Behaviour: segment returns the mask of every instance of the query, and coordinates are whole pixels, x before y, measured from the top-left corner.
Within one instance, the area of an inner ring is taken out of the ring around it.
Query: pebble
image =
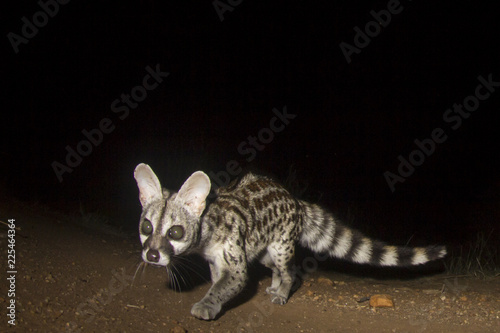
[[[330,286],[334,286],[334,282],[331,280],[327,278],[321,277],[319,278],[318,279],[318,283],[321,283],[326,284]]]
[[[389,295],[374,295],[370,297],[370,303],[369,303],[371,307],[394,307],[394,304],[391,296]]]
[[[186,329],[180,326],[175,326],[171,331],[171,333],[186,333],[187,331]]]

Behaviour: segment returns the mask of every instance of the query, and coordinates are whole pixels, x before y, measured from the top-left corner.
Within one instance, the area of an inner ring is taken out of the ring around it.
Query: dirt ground
[[[9,304],[8,285],[2,282],[0,301],[3,312],[0,331],[17,332],[355,332],[500,332],[500,277],[482,280],[462,276],[454,277],[441,274],[408,279],[376,279],[371,276],[353,275],[311,266],[301,286],[284,306],[272,304],[264,289],[270,284],[270,276],[257,267],[253,269],[253,281],[244,293],[228,306],[216,321],[200,321],[190,315],[190,307],[201,298],[209,288],[208,271],[202,261],[184,262],[178,268],[184,278],[177,274],[182,293],[169,287],[166,269],[149,266],[136,272],[140,259],[140,245],[138,237],[108,233],[76,224],[71,218],[36,207],[0,204],[0,214],[4,223],[7,218],[16,219],[16,250],[15,298],[16,302],[16,326],[8,325],[5,310]],[[357,301],[376,294],[385,294],[391,296],[395,306],[387,308],[371,308],[368,302]],[[7,229],[3,224],[0,228],[0,244],[4,255],[2,261],[2,274],[6,275]]]

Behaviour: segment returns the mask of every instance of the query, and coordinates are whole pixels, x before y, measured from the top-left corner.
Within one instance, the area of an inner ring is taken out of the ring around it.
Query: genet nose
[[[155,263],[159,262],[160,256],[159,251],[157,250],[155,250],[149,249],[146,255],[147,260],[151,262],[155,262]]]

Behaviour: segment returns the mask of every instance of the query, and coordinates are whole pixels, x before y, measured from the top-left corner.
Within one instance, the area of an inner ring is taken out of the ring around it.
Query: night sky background
[[[30,204],[35,202],[69,213],[88,212],[99,214],[118,226],[135,227],[141,210],[132,171],[140,161],[151,165],[165,187],[177,189],[194,170],[217,173],[226,170],[226,163],[234,159],[244,169],[257,170],[289,184],[297,195],[333,210],[343,219],[372,236],[413,245],[436,242],[459,243],[469,239],[479,231],[487,232],[498,226],[498,216],[482,207],[497,207],[500,200],[498,113],[500,86],[455,130],[442,118],[445,111],[474,93],[480,76],[500,82],[499,13],[489,4],[467,1],[401,1],[402,12],[392,15],[390,23],[347,63],[339,43],[354,44],[355,26],[363,30],[367,23],[374,20],[369,11],[387,10],[388,1],[244,1],[224,13],[222,22],[211,1],[71,1],[60,9],[16,54],[7,36],[11,32],[22,36],[23,16],[32,22],[34,14],[42,9],[36,1],[17,1],[2,9],[3,96],[0,193],[5,200],[14,198]],[[392,193],[384,177],[384,171],[397,172],[399,154],[406,158],[416,147],[413,140],[429,138],[434,128],[442,128],[448,137],[404,183],[397,183]],[[85,137],[81,131],[97,129],[103,118],[110,118],[114,127],[70,173],[64,173],[60,183],[51,165],[55,161],[66,165],[66,145],[75,148]],[[148,66],[170,74],[123,119],[111,109],[112,102],[142,83]],[[240,144],[269,126],[274,110],[284,109],[297,116],[251,160],[237,151]]]

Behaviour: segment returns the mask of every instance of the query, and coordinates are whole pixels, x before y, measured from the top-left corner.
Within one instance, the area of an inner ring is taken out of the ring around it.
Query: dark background
[[[222,23],[211,1],[72,1],[59,7],[59,12],[15,53],[6,35],[11,32],[21,35],[23,15],[30,20],[41,8],[35,1],[19,1],[2,10],[4,103],[2,112],[1,171],[0,185],[3,198],[34,202],[72,213],[97,213],[117,225],[135,227],[141,211],[132,170],[142,161],[151,165],[165,187],[177,189],[192,172],[201,169],[208,173],[225,170],[227,161],[236,160],[245,168],[256,169],[291,185],[298,195],[336,211],[343,219],[375,237],[412,244],[435,242],[459,243],[469,239],[478,231],[488,232],[499,224],[495,215],[481,214],[482,209],[499,203],[498,118],[500,91],[496,91],[455,131],[442,119],[445,111],[474,93],[480,75],[499,81],[499,12],[488,4],[472,2],[401,1],[402,10],[359,54],[353,54],[349,65],[339,46],[342,41],[353,45],[356,25],[363,30],[366,23],[373,20],[370,11],[387,9],[387,1],[352,2],[348,1],[245,1],[225,13]],[[398,183],[393,194],[383,176],[385,171],[397,172],[399,154],[406,157],[415,149],[414,139],[427,139],[434,128],[442,127],[449,138],[403,183]],[[51,165],[55,160],[65,165],[66,145],[74,149],[84,137],[81,131],[95,129],[103,118],[111,119],[115,127],[88,156],[59,182]],[[249,163],[237,150],[239,144],[269,125],[273,107],[281,111],[285,105],[289,114],[298,115]],[[122,120],[111,109],[111,102],[141,83],[149,66],[171,74]]]

